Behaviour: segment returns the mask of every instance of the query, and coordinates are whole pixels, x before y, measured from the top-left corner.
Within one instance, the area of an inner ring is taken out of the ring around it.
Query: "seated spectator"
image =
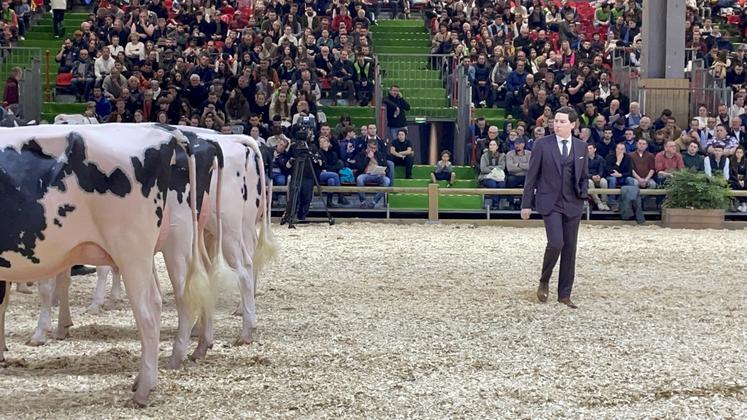
[[[623,144],[627,153],[632,153],[636,150],[638,142],[633,129],[626,129],[625,132]]]
[[[289,157],[287,153],[289,142],[285,137],[277,137],[275,143],[273,152],[272,175],[273,184],[279,186],[283,186],[287,184],[287,179],[290,174],[289,168],[287,165]]]
[[[729,165],[730,169],[729,181],[732,190],[737,191],[743,191],[747,190],[745,179],[747,176],[747,158],[745,158],[745,152],[744,147],[740,146],[735,150],[735,154],[731,157]],[[738,197],[735,201],[738,203],[737,210],[742,213],[747,213],[747,197]]]
[[[251,113],[249,103],[239,88],[235,88],[231,92],[225,106],[225,113],[229,124],[234,125],[243,125],[248,121],[247,116]]]
[[[377,139],[369,139],[366,145],[366,149],[362,150],[356,157],[358,175],[356,180],[359,187],[367,185],[375,185],[387,188],[390,184],[390,178],[386,176],[387,166],[387,161],[383,151],[379,150]],[[384,197],[384,193],[378,192],[374,197],[373,202],[367,201],[364,193],[360,191],[359,196],[361,203],[361,208],[374,208],[376,204]]]
[[[505,183],[507,188],[519,188],[523,186],[528,169],[531,152],[525,149],[526,141],[520,137],[513,142],[513,150],[508,151],[505,156]],[[513,203],[514,209],[518,210],[520,207],[520,197],[514,197]]]
[[[665,145],[665,149],[655,155],[655,169],[657,173],[657,184],[663,185],[666,180],[671,177],[674,171],[684,169],[685,167],[682,155],[679,152],[676,143],[672,140],[668,140]]]
[[[641,139],[637,141],[637,146],[636,151],[630,153],[632,169],[633,186],[635,185],[642,189],[647,188],[655,189],[658,186],[654,178],[656,173],[655,166],[655,157],[652,153],[648,152],[648,144],[645,140]]]
[[[736,139],[728,136],[728,131],[725,125],[721,124],[717,124],[715,131],[715,135],[707,140],[705,144],[705,148],[706,153],[711,154],[713,153],[713,149],[716,145],[720,145],[723,152],[726,156],[734,155],[733,154],[737,146]]]
[[[719,175],[728,180],[730,175],[729,160],[725,153],[724,146],[720,143],[714,143],[711,148],[712,152],[704,159],[704,171],[708,176]]]
[[[340,58],[333,63],[332,70],[330,74],[331,80],[331,91],[330,93],[334,104],[337,104],[337,99],[341,97],[347,101],[352,102],[354,98],[354,84],[353,79],[355,72],[352,62],[348,60],[348,52],[344,50],[340,52]]]
[[[389,148],[390,160],[394,162],[395,166],[405,166],[405,179],[412,179],[412,171],[414,160],[414,151],[411,143],[407,138],[407,131],[401,128],[397,133],[397,140],[391,143]]]
[[[441,153],[441,159],[437,163],[434,171],[430,173],[432,183],[437,183],[437,181],[448,181],[447,187],[451,187],[454,182],[456,178],[456,174],[453,170],[453,166],[450,160],[451,158],[451,152],[447,150],[443,150]]]
[[[339,142],[339,150],[340,156],[346,167],[357,171],[357,162],[356,160],[358,152],[356,148],[357,138],[355,129],[352,127],[347,127],[344,136]]]
[[[606,168],[606,161],[603,157],[598,155],[596,146],[593,144],[587,144],[588,168],[588,172],[589,176],[588,181],[588,185],[589,189],[598,188],[606,189],[608,186]],[[607,203],[609,197],[605,194],[601,195],[601,199],[599,194],[590,194],[598,209],[602,211],[609,211],[610,209]]]
[[[500,151],[497,139],[490,139],[488,143],[488,147],[481,156],[480,165],[480,173],[478,177],[478,181],[483,187],[493,189],[506,187],[506,177],[505,172],[506,162],[505,155]],[[500,196],[495,195],[485,197],[491,199],[491,209],[496,210],[499,208]]]
[[[700,148],[698,141],[691,141],[688,146],[686,150],[682,154],[683,160],[683,164],[686,169],[702,172],[705,170],[704,165],[704,156],[698,153]]]
[[[605,167],[608,175],[607,180],[608,188],[617,188],[626,185],[634,185],[635,183],[632,177],[632,162],[623,143],[618,143],[611,154],[607,156]],[[610,196],[608,201],[613,211],[617,211],[617,198],[614,196]]]
[[[110,74],[115,65],[115,60],[111,57],[110,53],[110,49],[105,48],[101,50],[101,56],[95,59],[94,66],[94,72],[96,80],[96,83],[101,83],[105,77]]]
[[[94,70],[94,62],[90,59],[88,50],[84,49],[79,51],[78,58],[73,65],[72,72],[71,88],[76,97],[77,101],[81,102],[88,99],[95,81]]]
[[[319,175],[319,182],[321,185],[334,186],[340,186],[340,180],[339,171],[345,166],[332,146],[329,138],[325,136],[319,136],[320,151],[320,155],[322,162],[321,171]],[[338,205],[333,202],[333,193],[327,193],[327,207],[337,207]],[[338,201],[339,205],[345,205],[349,203],[341,193],[338,193]]]
[[[112,111],[112,105],[110,101],[103,93],[102,88],[98,86],[94,86],[92,90],[93,92],[93,101],[95,104],[95,112],[98,117],[103,121],[107,120]]]

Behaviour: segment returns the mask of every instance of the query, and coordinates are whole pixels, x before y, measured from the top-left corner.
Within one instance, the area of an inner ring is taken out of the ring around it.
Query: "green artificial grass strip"
[[[479,210],[483,208],[483,199],[478,195],[439,195],[439,209],[444,210]],[[427,194],[389,193],[389,206],[393,209],[413,209],[424,210],[428,209],[428,198]]]
[[[464,180],[462,181],[472,180],[476,181],[476,175],[473,168],[469,166],[454,166],[454,171],[456,174],[458,180]],[[434,166],[428,165],[413,165],[413,179],[421,179],[430,180],[430,173],[434,170]],[[400,179],[405,180],[404,175],[404,167],[398,165],[395,169],[395,182],[398,183]]]
[[[85,110],[85,103],[71,103],[49,102],[44,102],[42,105],[42,111],[46,113],[63,114],[82,114]]]

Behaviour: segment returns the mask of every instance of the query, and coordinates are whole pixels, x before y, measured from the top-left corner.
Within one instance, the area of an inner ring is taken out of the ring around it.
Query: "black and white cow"
[[[156,386],[161,303],[161,296],[153,275],[153,255],[169,229],[168,213],[169,189],[174,177],[171,164],[182,149],[187,160],[189,185],[197,185],[196,159],[191,142],[178,131],[152,125],[107,124],[95,126],[46,126],[0,129],[0,233],[0,279],[8,281],[39,281],[64,273],[74,264],[108,265],[119,268],[134,314],[142,344],[142,358],[133,400],[138,407],[147,405],[149,394]],[[190,262],[185,279],[185,305],[195,315],[209,310],[210,280],[199,251],[200,234],[192,237]],[[191,207],[190,229],[198,234],[197,194],[188,194]],[[0,311],[0,323],[8,302],[9,288],[2,284],[5,289]],[[0,331],[0,358],[4,347],[4,331]]]

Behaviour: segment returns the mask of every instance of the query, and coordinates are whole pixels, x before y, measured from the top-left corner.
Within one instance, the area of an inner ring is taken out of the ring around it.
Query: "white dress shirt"
[[[562,141],[564,140],[568,141],[567,145],[567,149],[568,155],[571,155],[572,145],[572,136],[568,138],[564,139],[557,135],[556,134],[556,139],[558,148],[560,152],[561,157],[563,157],[563,145]]]

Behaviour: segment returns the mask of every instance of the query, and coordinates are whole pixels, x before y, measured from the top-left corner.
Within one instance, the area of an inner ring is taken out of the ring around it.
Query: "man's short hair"
[[[368,139],[367,144],[367,146],[378,146],[378,141],[375,139]]]
[[[568,115],[568,118],[571,123],[575,123],[578,119],[578,115],[576,111],[571,107],[567,106],[563,106],[565,107],[560,107],[557,111],[556,109],[556,114],[560,113]]]

